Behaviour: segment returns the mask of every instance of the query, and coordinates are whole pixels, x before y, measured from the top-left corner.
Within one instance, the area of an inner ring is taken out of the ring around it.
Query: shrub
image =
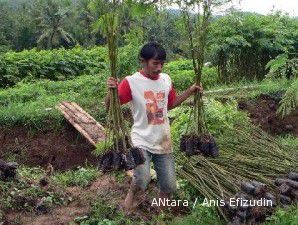
[[[76,47],[70,50],[61,49],[37,51],[36,49],[21,51],[23,52],[8,52],[0,56],[0,87],[6,87],[14,85],[21,80],[30,81],[38,79],[61,80],[65,80],[85,73],[88,74],[98,74],[107,69],[106,62],[106,49],[102,47],[98,47],[90,49],[84,49],[80,47]]]
[[[32,127],[40,129],[47,128],[56,128],[62,124],[63,118],[62,114],[54,108],[60,101],[75,101],[81,106],[97,120],[101,123],[105,121],[105,108],[101,106],[101,102],[106,93],[106,88],[104,84],[106,80],[106,74],[101,76],[90,76],[84,75],[72,80],[64,81],[41,81],[30,84],[18,84],[17,87],[0,90],[0,122],[1,126],[12,126],[17,125],[24,126],[28,125]]]
[[[184,91],[194,83],[194,78],[195,76],[193,68],[192,62],[193,61],[184,59],[179,59],[181,60],[172,61],[165,65],[164,70],[165,72],[169,74],[174,84],[175,88],[179,91]],[[202,83],[205,89],[207,89],[214,86],[218,84],[218,80],[217,69],[214,67],[203,67],[202,74]]]
[[[285,78],[290,79],[288,78],[298,77],[298,61],[297,57],[294,57],[290,58],[288,54],[284,53],[277,56],[277,57],[269,61],[266,66],[266,69],[269,69],[269,73],[266,75],[267,77],[280,78]]]

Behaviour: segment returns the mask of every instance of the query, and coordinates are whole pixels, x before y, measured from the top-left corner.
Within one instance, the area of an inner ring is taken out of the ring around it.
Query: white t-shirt
[[[131,137],[133,145],[147,150],[155,154],[163,154],[172,152],[172,145],[171,141],[169,120],[167,115],[168,109],[168,99],[170,92],[174,91],[171,79],[166,73],[160,73],[158,79],[153,80],[138,72],[134,74],[126,77],[124,81],[119,86],[119,92],[120,102],[123,103],[129,100],[130,106],[134,121],[131,132]],[[127,89],[130,89],[131,100],[126,96],[122,96],[129,94]],[[129,87],[126,86],[128,82]],[[126,98],[128,100],[122,100]]]

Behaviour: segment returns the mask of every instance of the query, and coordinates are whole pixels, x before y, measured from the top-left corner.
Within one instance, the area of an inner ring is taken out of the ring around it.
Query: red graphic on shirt
[[[146,112],[148,120],[148,124],[156,125],[159,124],[163,124],[164,122],[164,118],[163,111],[165,104],[165,91],[162,91],[155,93],[152,91],[144,91],[144,97],[146,101]]]

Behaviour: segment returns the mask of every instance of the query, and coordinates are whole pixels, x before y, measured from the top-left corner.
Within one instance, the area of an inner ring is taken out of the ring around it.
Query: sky
[[[279,10],[286,12],[291,16],[298,16],[298,0],[241,0],[239,5],[239,0],[233,0],[233,1],[235,8],[240,9],[243,11],[255,12],[266,15],[266,14],[270,13],[271,10],[274,9],[274,11]]]
[[[232,3],[233,7],[242,11],[254,12],[259,13],[265,15],[272,12],[273,11],[271,10],[276,11],[278,10],[288,14],[289,16],[294,17],[298,17],[298,0],[232,0]],[[225,5],[225,7],[223,7],[214,11],[215,14],[222,14],[224,13],[226,9],[230,7]],[[170,8],[173,8],[178,9],[178,6],[174,6]]]

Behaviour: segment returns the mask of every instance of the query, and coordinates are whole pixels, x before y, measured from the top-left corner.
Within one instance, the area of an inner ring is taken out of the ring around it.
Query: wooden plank
[[[66,119],[82,134],[91,144],[95,146],[96,144],[95,142],[85,130],[86,129],[84,129],[77,123],[76,122],[73,116],[75,115],[69,116],[71,115],[70,110],[67,110],[67,107],[63,105],[61,105],[58,107],[62,110],[61,111]]]
[[[79,124],[82,129],[86,132],[88,133],[89,138],[91,138],[95,144],[105,139],[105,136],[104,129],[99,123],[95,123],[97,122],[94,118],[89,115],[89,117],[88,118],[87,113],[80,108],[80,112],[71,104],[64,102],[63,104],[67,109],[71,111],[70,115],[73,115],[74,121],[74,123]]]
[[[105,139],[105,130],[103,126],[101,125],[92,117],[80,107],[77,104],[64,102],[64,105],[68,107],[73,112],[76,117],[75,118],[75,122],[78,123],[84,123],[84,127],[88,128],[89,125],[89,131],[88,129],[84,129],[86,131],[92,136],[96,135],[97,136],[93,138],[95,143],[97,143]]]
[[[73,106],[66,103],[65,105],[65,103],[62,105],[68,109],[67,113],[72,117],[73,124],[77,124],[76,128],[77,127],[79,126],[78,130],[88,138],[88,140],[92,140],[93,141],[89,141],[94,145],[99,142],[105,138],[104,129],[102,126],[96,126],[96,122],[93,118],[93,120],[89,119],[88,118],[84,112],[81,113],[76,110]]]
[[[104,127],[89,114],[80,107],[80,106],[73,102],[61,102],[61,103],[56,106],[56,107],[73,126],[93,145],[96,146],[96,144],[102,141],[104,141],[106,136]]]

